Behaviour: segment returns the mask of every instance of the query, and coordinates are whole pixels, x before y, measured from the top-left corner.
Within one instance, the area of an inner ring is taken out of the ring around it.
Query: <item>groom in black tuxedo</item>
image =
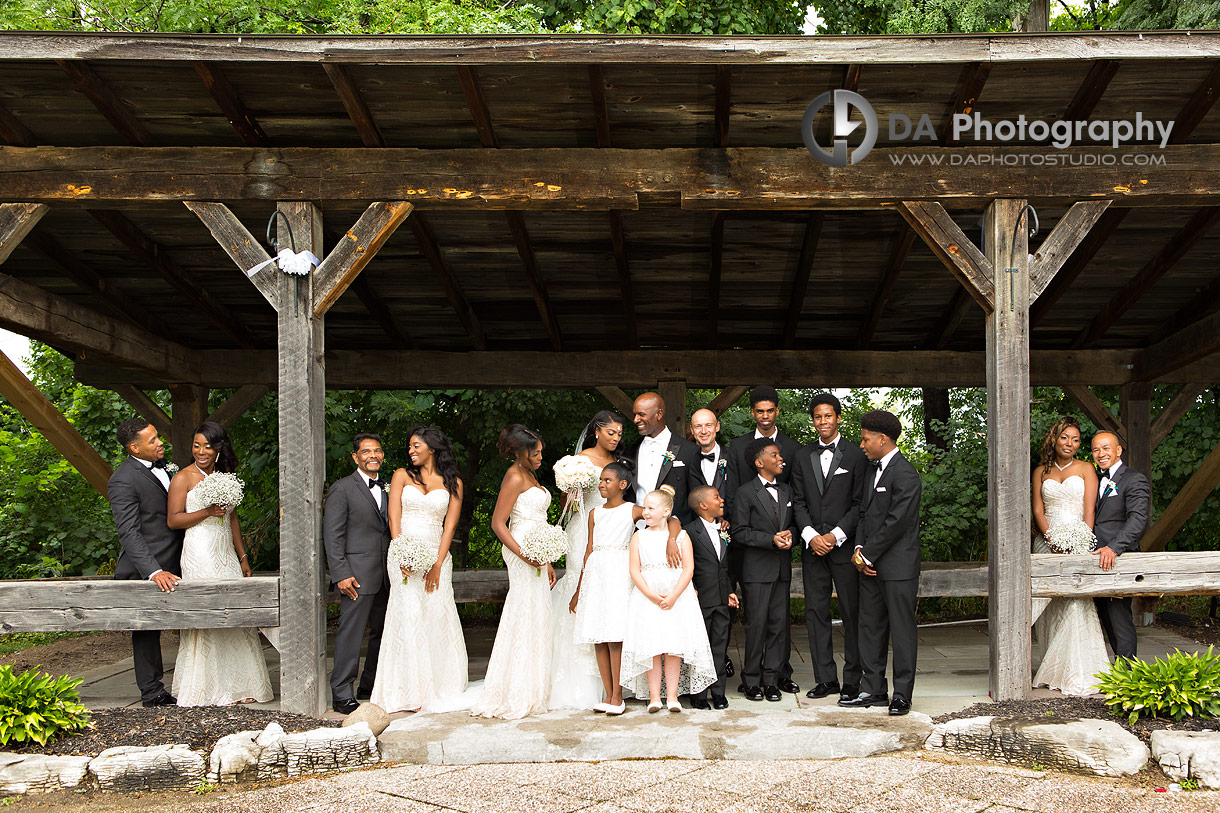
[[[1150,489],[1147,477],[1122,464],[1122,447],[1113,433],[1103,432],[1094,436],[1091,449],[1093,459],[1099,468],[1099,494],[1094,517],[1094,532],[1099,545],[1094,552],[1102,570],[1112,570],[1118,556],[1127,551],[1140,551],[1140,541],[1147,527],[1150,504]],[[1136,658],[1137,638],[1132,616],[1132,599],[1128,597],[1094,599],[1099,617],[1114,654],[1119,657]]]
[[[667,483],[674,488],[674,516],[684,525],[694,519],[688,501],[691,486],[699,484],[692,481],[699,460],[697,447],[685,438],[673,434],[665,424],[666,404],[659,394],[649,391],[636,398],[633,404],[633,422],[641,436],[640,442],[630,451],[629,456],[634,465],[633,480],[633,496],[637,504],[642,505],[646,494]],[[672,564],[678,560],[676,544],[671,539],[667,547],[667,556]]]
[[[170,530],[167,524],[167,499],[170,477],[165,468],[164,447],[155,427],[143,418],[133,418],[120,425],[116,432],[118,442],[130,455],[115,471],[108,483],[108,496],[122,549],[117,558],[114,578],[127,580],[146,579],[154,582],[164,592],[172,592],[180,578],[180,562],[184,530]],[[132,631],[134,669],[143,707],[175,705],[176,700],[163,685],[163,666],[159,630]]]
[[[389,584],[386,572],[390,535],[388,521],[388,482],[379,478],[384,455],[380,438],[373,434],[361,434],[354,437],[352,458],[357,467],[354,473],[335,482],[325,499],[323,528],[324,546],[332,583],[340,594],[340,619],[335,641],[331,686],[333,709],[348,715],[359,706],[357,699],[368,699],[374,685],[389,593]],[[368,633],[367,653],[358,692],[352,691],[358,672],[361,645],[366,629]]]
[[[738,601],[733,589],[734,578],[729,569],[728,546],[722,537],[721,522],[725,501],[712,485],[699,485],[691,491],[689,503],[697,518],[684,527],[691,540],[694,563],[694,572],[691,584],[695,589],[702,613],[717,674],[717,680],[710,688],[711,706],[717,709],[728,708],[728,702],[725,695],[727,675],[726,666],[731,624],[730,609],[737,606]],[[691,695],[691,705],[698,709],[708,709],[708,688]]]
[[[850,542],[857,530],[864,487],[874,473],[859,446],[844,440],[840,434],[841,408],[839,400],[832,393],[815,394],[809,409],[819,441],[802,448],[788,467],[791,473],[796,523],[800,528],[807,631],[816,684],[806,695],[815,699],[839,692],[841,700],[857,697],[862,674],[858,644],[859,574],[851,560],[855,545]],[[830,605],[832,591],[837,591],[844,641],[843,685],[839,684],[832,644]]]
[[[920,570],[919,512],[922,487],[918,473],[895,446],[902,428],[899,419],[888,411],[876,410],[861,417],[862,450],[878,467],[869,483],[867,476],[852,562],[860,573],[859,644],[863,669],[862,692],[854,698],[839,701],[839,706],[864,708],[889,703],[889,715],[903,715],[909,713],[916,668],[917,648],[916,603]],[[893,700],[886,695],[887,649],[893,644]]]

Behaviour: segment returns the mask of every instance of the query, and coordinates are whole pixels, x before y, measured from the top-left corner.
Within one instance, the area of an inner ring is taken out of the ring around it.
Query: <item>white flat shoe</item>
[[[654,703],[650,703],[648,707],[648,712],[650,714],[659,712],[662,708],[662,705],[659,701]]]
[[[615,707],[608,704],[604,702],[599,702],[592,707],[592,711],[600,713],[606,713],[611,709]]]
[[[623,714],[625,711],[625,702],[616,706],[612,705],[606,704],[605,713],[609,716],[617,716]]]
[[[682,707],[678,701],[674,700],[667,701],[667,707],[670,712],[682,712]]]

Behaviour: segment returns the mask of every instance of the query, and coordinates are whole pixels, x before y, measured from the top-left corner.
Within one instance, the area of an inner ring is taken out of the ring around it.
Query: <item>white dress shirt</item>
[[[778,431],[778,427],[774,427],[771,435],[763,435],[760,431],[756,429],[754,436],[755,440],[760,439],[777,440]]]
[[[364,471],[357,469],[363,480],[365,487],[374,492],[373,496],[379,510],[380,511],[386,508],[385,502],[387,498],[384,481],[377,487],[370,487],[369,485],[373,478],[369,477]]]
[[[666,426],[656,437],[646,437],[642,440],[638,457],[637,503],[642,505],[648,493],[657,488],[661,469],[663,465],[663,455],[667,451],[671,438],[671,431]]]
[[[769,494],[776,501],[777,505],[779,501],[778,487],[774,488],[765,487],[771,485],[779,485],[773,480],[768,480],[761,475],[757,477],[764,485],[764,491]]]
[[[819,452],[820,463],[823,475],[823,482],[828,486],[831,475],[830,468],[833,458],[833,453],[828,448]],[[810,526],[805,526],[802,531],[801,537],[806,546],[817,535],[815,530]],[[835,538],[836,547],[843,544],[847,539],[846,535],[839,526],[835,526],[831,532]],[[829,443],[836,444],[842,442],[841,435],[837,434]]]
[[[715,442],[712,452],[714,459],[710,461],[704,458],[700,457],[700,466],[704,478],[704,482],[710,485],[714,481],[716,470],[722,455],[721,446]],[[700,448],[700,454],[706,454]]]
[[[1100,496],[1104,494],[1107,486],[1112,482],[1112,477],[1105,475],[1100,478],[1098,495]],[[1122,464],[1121,460],[1112,465],[1110,468],[1110,472],[1116,475]]]
[[[722,558],[722,543],[720,537],[720,532],[719,523],[715,522],[708,522],[700,517],[700,520],[703,524],[716,552],[718,559]]]

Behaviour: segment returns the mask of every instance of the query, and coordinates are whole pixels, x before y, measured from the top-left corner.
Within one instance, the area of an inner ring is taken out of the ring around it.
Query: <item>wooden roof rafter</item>
[[[725,212],[716,212],[713,216],[710,242],[708,287],[709,297],[709,306],[707,336],[706,342],[708,347],[714,349],[718,343],[721,301],[724,245],[724,233],[726,216]]]
[[[29,147],[36,146],[39,141],[36,135],[15,115],[2,103],[0,103],[0,138],[12,146]]]
[[[383,148],[387,146],[385,139],[360,89],[352,78],[347,67],[343,64],[327,62],[323,67],[348,115],[360,136],[365,147],[374,148]]]
[[[958,140],[953,137],[952,120],[955,115],[972,113],[991,71],[991,64],[987,62],[970,62],[963,65],[953,96],[948,104],[941,124],[939,136],[941,143],[951,146],[957,144]]]
[[[222,64],[211,61],[196,61],[192,66],[217,104],[244,143],[249,146],[268,146],[270,142],[257,119],[244,104],[226,76]]]
[[[1122,64],[1118,59],[1100,59],[1093,62],[1088,73],[1065,110],[1062,119],[1066,121],[1087,120],[1099,102]]]
[[[148,129],[124,102],[85,60],[63,59],[56,62],[82,94],[86,96],[98,111],[127,142],[134,146],[150,147],[155,145],[156,140]]]
[[[440,282],[459,320],[462,324],[475,350],[487,350],[486,336],[478,317],[457,280],[445,257],[442,249],[431,226],[421,212],[415,212],[407,221],[418,243],[422,253]]]
[[[907,257],[915,241],[916,234],[907,223],[901,222],[892,240],[891,251],[878,283],[872,303],[858,334],[856,342],[857,349],[866,350],[871,343]]]
[[[808,213],[804,228],[801,248],[789,294],[788,307],[781,337],[781,347],[792,348],[796,343],[796,338],[814,264],[825,218],[825,214],[819,210]]]

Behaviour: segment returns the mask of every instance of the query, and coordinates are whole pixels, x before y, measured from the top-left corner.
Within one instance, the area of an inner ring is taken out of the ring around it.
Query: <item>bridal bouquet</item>
[[[387,559],[412,573],[425,573],[431,569],[437,560],[438,549],[423,539],[411,538],[402,532],[390,542]],[[403,584],[407,584],[408,578],[404,577]]]
[[[1083,521],[1077,520],[1057,525],[1047,531],[1047,540],[1050,547],[1055,553],[1085,555],[1091,553],[1097,540],[1092,531]]]
[[[244,482],[232,473],[216,472],[207,477],[194,488],[197,497],[205,506],[216,505],[220,506],[230,512],[242,502],[244,495]]]
[[[568,541],[565,531],[560,527],[546,523],[539,523],[519,540],[521,555],[534,562],[544,562],[548,563],[556,561],[566,554]],[[541,576],[542,569],[538,568],[537,575]]]
[[[589,457],[582,455],[567,455],[559,460],[554,466],[556,484],[560,490],[566,492],[581,491],[597,484],[600,476],[600,469]]]

